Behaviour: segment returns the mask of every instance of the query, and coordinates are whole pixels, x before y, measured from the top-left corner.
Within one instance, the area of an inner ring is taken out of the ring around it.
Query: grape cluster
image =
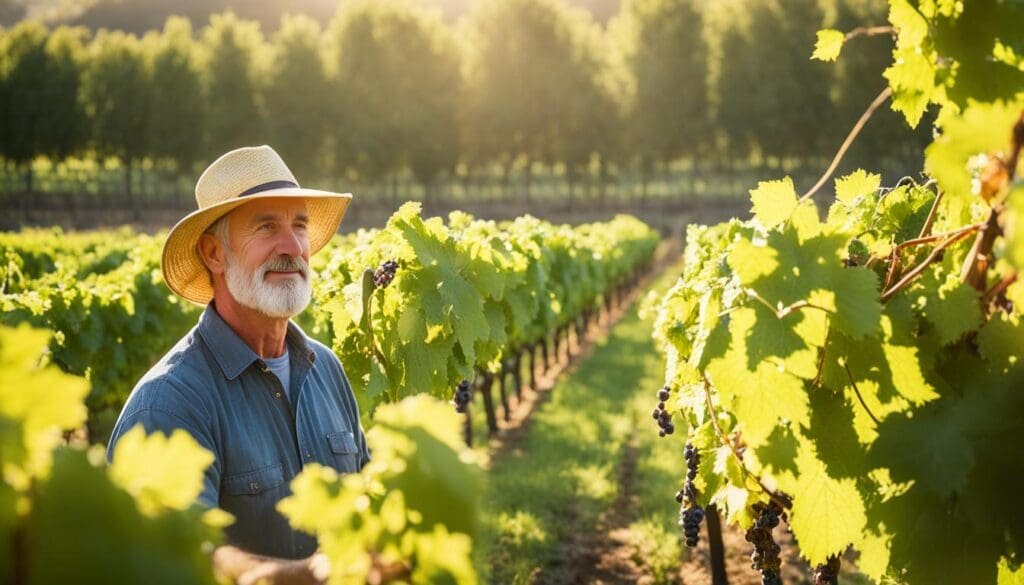
[[[780,574],[781,566],[780,549],[778,544],[773,541],[772,530],[778,525],[782,509],[778,504],[770,500],[768,504],[758,503],[753,504],[753,509],[758,515],[756,521],[746,532],[745,539],[754,545],[754,550],[751,556],[752,568],[762,572],[762,585],[782,585]]]
[[[466,380],[462,380],[458,385],[455,391],[452,399],[457,413],[465,413],[471,399],[472,395],[470,388],[470,382]]]
[[[387,260],[380,265],[374,273],[373,278],[375,287],[380,288],[385,288],[391,283],[394,278],[399,265],[396,260]]]
[[[696,490],[694,485],[700,458],[698,453],[691,443],[687,443],[684,453],[687,464],[687,478],[683,488],[676,495],[676,501],[681,504],[679,523],[683,528],[686,545],[693,548],[698,544],[699,526],[705,516],[703,509],[696,503]]]
[[[841,566],[841,559],[837,556],[830,556],[825,564],[818,565],[814,571],[814,585],[838,585],[838,576]]]
[[[663,437],[674,433],[675,427],[671,420],[671,415],[666,409],[665,402],[670,398],[670,390],[667,385],[658,391],[657,396],[659,402],[652,414],[653,418],[657,421],[659,428],[659,436]]]

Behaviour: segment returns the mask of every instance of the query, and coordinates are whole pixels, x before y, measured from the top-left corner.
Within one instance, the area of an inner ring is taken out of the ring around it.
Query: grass
[[[567,377],[559,381],[546,401],[533,414],[526,437],[492,463],[484,506],[482,535],[476,547],[477,566],[485,580],[494,583],[560,582],[569,578],[572,568],[568,565],[572,543],[581,535],[593,531],[600,515],[614,505],[619,494],[619,467],[628,442],[638,448],[637,487],[642,515],[632,527],[635,545],[658,580],[662,582],[680,561],[680,544],[675,522],[676,506],[672,498],[679,485],[675,474],[680,468],[668,440],[660,442],[649,414],[656,390],[662,385],[664,363],[653,347],[650,324],[639,319],[635,307],[596,346],[592,355]]]

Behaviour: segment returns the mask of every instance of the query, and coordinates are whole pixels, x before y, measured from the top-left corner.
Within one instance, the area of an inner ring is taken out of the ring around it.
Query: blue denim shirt
[[[290,493],[289,482],[311,461],[347,473],[357,471],[370,460],[353,391],[338,359],[327,347],[307,337],[296,324],[289,322],[286,339],[289,349],[291,373],[290,401],[279,379],[221,317],[210,303],[195,326],[140,381],[130,395],[115,426],[107,451],[109,461],[119,437],[140,422],[148,433],[183,428],[216,457],[205,473],[204,487],[198,501],[206,507],[219,507],[235,515],[235,523],[225,530],[228,542],[254,553],[286,558],[309,556],[317,548],[315,537],[293,530],[274,506]]]

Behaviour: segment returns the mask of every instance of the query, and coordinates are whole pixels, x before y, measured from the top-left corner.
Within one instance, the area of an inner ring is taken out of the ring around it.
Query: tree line
[[[257,23],[223,11],[198,28],[182,17],[169,17],[163,28],[142,35],[24,21],[0,33],[0,156],[26,192],[34,191],[32,162],[42,156],[59,163],[70,158],[120,162],[124,193],[132,194],[134,172],[144,164],[166,177],[192,177],[217,154],[241,145],[272,143],[299,177],[379,184],[402,173],[429,189],[439,180],[468,181],[477,173],[523,179],[518,188],[529,198],[536,168],[552,171],[571,186],[583,177],[603,183],[618,173],[634,172],[640,186],[676,160],[727,171],[750,163],[791,168],[826,161],[884,81],[881,76],[893,49],[889,37],[859,39],[866,47],[842,57],[838,68],[809,60],[817,29],[828,26],[845,30],[886,21],[883,7],[867,0],[736,0],[712,3],[695,0],[625,0],[606,27],[596,22],[589,13],[556,0],[483,0],[454,25],[445,24],[439,11],[401,0],[355,0],[343,3],[326,25],[302,15],[284,15],[280,27],[267,38]],[[879,113],[847,158],[852,166],[867,155],[896,172],[919,162],[913,158],[929,135],[924,123],[914,132],[888,110]]]

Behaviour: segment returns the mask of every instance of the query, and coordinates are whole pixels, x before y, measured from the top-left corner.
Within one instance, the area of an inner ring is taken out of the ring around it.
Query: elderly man
[[[289,493],[289,483],[308,463],[319,463],[344,473],[358,471],[369,459],[353,391],[337,357],[327,347],[311,339],[289,319],[304,310],[311,298],[309,257],[325,245],[337,229],[352,196],[300,188],[291,172],[273,149],[263,146],[229,151],[206,169],[195,186],[199,209],[179,222],[169,234],[163,250],[162,267],[167,285],[181,297],[206,307],[197,325],[142,378],[129,397],[114,428],[106,455],[110,459],[120,436],[140,423],[148,432],[184,429],[216,457],[206,472],[199,503],[231,512],[236,522],[225,531],[229,544],[216,550],[214,560],[220,573],[248,582],[263,576],[274,582],[313,582],[311,566],[321,559],[312,555],[318,545],[313,537],[294,530],[274,506]]]

